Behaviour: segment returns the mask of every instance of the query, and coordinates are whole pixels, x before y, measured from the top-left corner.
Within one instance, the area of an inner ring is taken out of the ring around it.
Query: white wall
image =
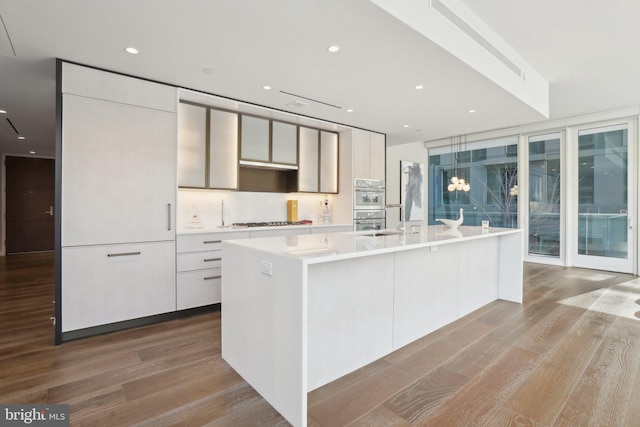
[[[426,192],[428,176],[427,169],[427,153],[423,141],[413,142],[414,143],[387,146],[386,165],[386,202],[392,204],[400,202],[400,162],[404,160],[421,163],[424,165],[423,198],[423,207],[424,217],[421,222],[412,222],[412,224],[422,224],[426,225],[428,222],[427,217],[428,213],[427,211],[428,201]],[[400,215],[397,208],[389,208],[387,211],[387,228],[395,228],[399,223]]]

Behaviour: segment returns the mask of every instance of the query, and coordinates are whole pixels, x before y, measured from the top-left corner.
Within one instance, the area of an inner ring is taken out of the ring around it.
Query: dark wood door
[[[31,252],[50,251],[54,249],[54,214],[53,210],[55,189],[55,164],[53,159],[47,159],[7,156],[5,164],[6,176],[6,250],[8,254]]]

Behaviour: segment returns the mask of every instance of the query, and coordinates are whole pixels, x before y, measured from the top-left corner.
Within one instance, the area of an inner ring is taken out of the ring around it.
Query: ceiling
[[[53,155],[55,132],[55,58],[62,59],[150,79],[342,125],[386,133],[389,145],[429,140],[547,120],[545,115],[484,74],[368,0],[275,0],[265,1],[179,0],[56,0],[0,0],[0,89],[0,108],[8,112],[0,115],[0,152],[18,154],[33,151],[38,155]],[[579,0],[463,0],[439,0],[443,3],[466,6],[548,82],[549,118],[553,119],[640,105],[640,57],[636,53],[640,32],[640,1],[622,0],[607,3]],[[123,48],[134,45],[141,53],[131,56]],[[326,51],[331,44],[342,47],[336,54]],[[403,0],[415,4],[428,0]],[[16,131],[27,139],[18,140]]]

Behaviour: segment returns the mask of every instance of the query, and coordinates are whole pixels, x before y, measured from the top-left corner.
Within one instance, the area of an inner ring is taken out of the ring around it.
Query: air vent
[[[280,90],[280,94],[281,93],[293,96],[297,98],[299,98],[304,99],[309,101],[327,106],[338,109],[342,109],[342,107],[331,104],[321,101],[317,100],[307,97],[292,93]],[[294,101],[294,103],[288,104],[286,105],[291,105],[295,103],[298,103],[303,104],[299,106],[304,106],[309,105],[299,101]]]
[[[460,17],[447,7],[439,0],[431,0],[431,7],[456,27],[476,42],[489,53],[502,63],[519,77],[524,79],[524,75],[521,69],[501,52],[500,50],[493,45],[469,25]]]
[[[296,100],[287,104],[286,105],[290,107],[294,107],[299,108],[304,107],[309,105],[310,104],[306,103],[300,101]]]

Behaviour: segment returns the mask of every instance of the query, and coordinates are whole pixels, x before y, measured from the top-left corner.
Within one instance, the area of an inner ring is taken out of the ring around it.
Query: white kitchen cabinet
[[[176,113],[67,94],[63,94],[62,144],[62,246],[71,246],[169,240],[174,240],[176,169]]]
[[[325,193],[338,193],[338,134],[333,132],[320,131],[320,192]]]
[[[269,141],[270,135],[270,123],[269,119],[251,116],[242,114],[241,117],[241,159],[251,161],[270,162],[270,145]]]
[[[231,112],[213,109],[209,109],[210,121],[209,148],[209,178],[208,187],[219,189],[238,189],[238,114]]]
[[[353,164],[353,178],[364,178],[385,180],[385,170],[386,154],[385,135],[365,131],[358,129],[352,129],[352,136]]]
[[[280,164],[286,164],[297,165],[298,161],[297,155],[298,157],[297,147],[298,143],[297,134],[297,125],[272,120],[272,162]]]
[[[299,158],[298,181],[298,186],[297,191],[304,192],[318,192],[319,187],[318,182],[319,176],[319,130],[300,126],[299,129]]]
[[[62,248],[61,264],[62,290],[62,331],[66,332],[148,316],[174,311],[176,307],[175,286],[175,241],[139,243],[116,245],[103,245]]]
[[[221,290],[222,240],[247,238],[251,237],[249,231],[234,232],[230,232],[185,234],[177,236],[176,308],[181,310],[214,304],[221,302]]]
[[[198,270],[177,273],[177,309],[181,310],[219,303],[221,302],[221,268],[212,268],[214,269]]]
[[[384,181],[386,176],[386,138],[384,134],[375,133],[371,132],[369,135],[369,178]]]
[[[206,107],[183,103],[179,103],[178,112],[178,186],[185,187],[205,188],[206,184],[205,180],[206,176],[207,130],[206,116],[207,112]]]
[[[65,63],[62,68],[61,175],[60,195],[61,247],[60,269],[61,317],[56,323],[56,341],[64,340],[63,333],[175,311],[176,307],[175,276],[175,208],[177,167],[177,91],[174,87]],[[107,327],[122,328],[126,323]]]

